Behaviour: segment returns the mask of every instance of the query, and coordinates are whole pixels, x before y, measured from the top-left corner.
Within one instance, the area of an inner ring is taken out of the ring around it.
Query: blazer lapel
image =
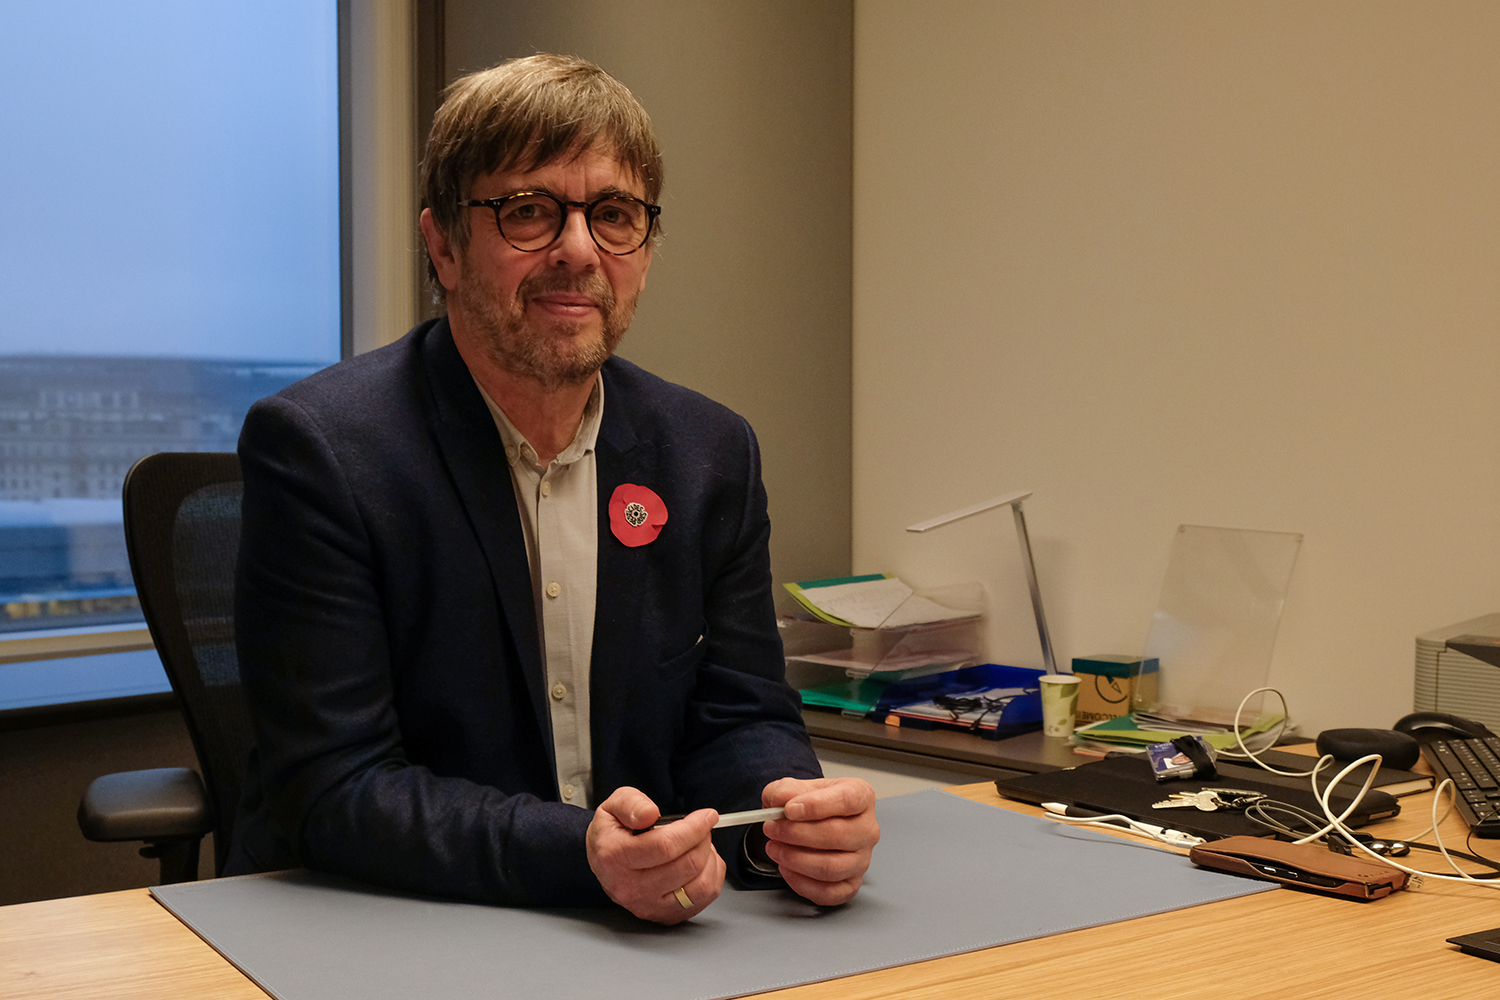
[[[551,732],[529,565],[513,488],[497,428],[453,341],[445,318],[434,327],[423,344],[424,364],[434,408],[431,429],[441,455],[485,557],[501,611],[514,642],[540,732]]]
[[[629,547],[619,542],[611,532],[608,507],[614,489],[627,482],[659,488],[655,473],[656,450],[653,441],[638,439],[632,413],[636,402],[618,380],[605,379],[605,411],[596,443],[598,486],[598,570],[590,686],[591,735],[595,760],[613,759],[622,734],[623,717],[618,707],[624,705],[632,679],[630,667],[639,630],[641,599],[640,581],[644,579],[648,546]]]

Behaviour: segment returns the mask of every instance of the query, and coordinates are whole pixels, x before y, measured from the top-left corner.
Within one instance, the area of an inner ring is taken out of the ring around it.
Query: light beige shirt
[[[555,771],[562,802],[588,808],[592,802],[592,764],[589,719],[589,681],[597,582],[598,531],[596,441],[604,405],[602,380],[598,376],[572,443],[544,469],[535,451],[481,386],[481,392],[499,430],[509,464],[527,550],[548,690]]]

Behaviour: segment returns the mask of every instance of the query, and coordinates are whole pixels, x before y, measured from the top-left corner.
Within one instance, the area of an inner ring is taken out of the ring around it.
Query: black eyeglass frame
[[[627,256],[636,252],[649,241],[662,208],[630,195],[622,194],[605,195],[590,202],[565,201],[547,191],[520,191],[508,195],[485,199],[472,199],[461,201],[459,206],[473,208],[490,208],[494,214],[498,231],[509,245],[521,252],[540,252],[553,244],[566,228],[570,210],[577,209],[583,212],[586,227],[592,240],[601,251],[616,256]],[[528,250],[518,246],[506,235],[500,220],[501,206],[514,199],[539,196],[549,198],[561,208],[557,230],[545,244]],[[646,211],[648,220],[641,242],[630,250],[614,251],[604,245],[593,230],[592,213],[600,204],[610,201],[629,201],[642,205]]]

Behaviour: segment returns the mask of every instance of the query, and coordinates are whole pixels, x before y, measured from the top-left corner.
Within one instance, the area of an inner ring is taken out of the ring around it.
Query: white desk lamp
[[[1031,496],[1031,491],[1021,491],[978,503],[907,527],[907,532],[922,533],[1007,504],[1012,510],[1029,586],[1044,663],[1049,673],[1057,673],[1049,631],[1047,626],[1022,505],[1023,501]]]

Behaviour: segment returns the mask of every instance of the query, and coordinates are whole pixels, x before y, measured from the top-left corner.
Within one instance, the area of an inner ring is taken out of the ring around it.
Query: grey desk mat
[[[152,895],[277,1000],[318,1000],[488,996],[597,997],[601,995],[676,1000],[732,997],[929,959],[1276,888],[1193,866],[1186,858],[1141,844],[1029,817],[934,790],[883,799],[877,807],[883,834],[863,890],[850,905],[822,911],[783,891],[741,892],[728,887],[713,905],[689,922],[668,929],[645,923],[620,910],[523,910],[441,901],[371,887],[329,875],[299,871],[155,887]]]

